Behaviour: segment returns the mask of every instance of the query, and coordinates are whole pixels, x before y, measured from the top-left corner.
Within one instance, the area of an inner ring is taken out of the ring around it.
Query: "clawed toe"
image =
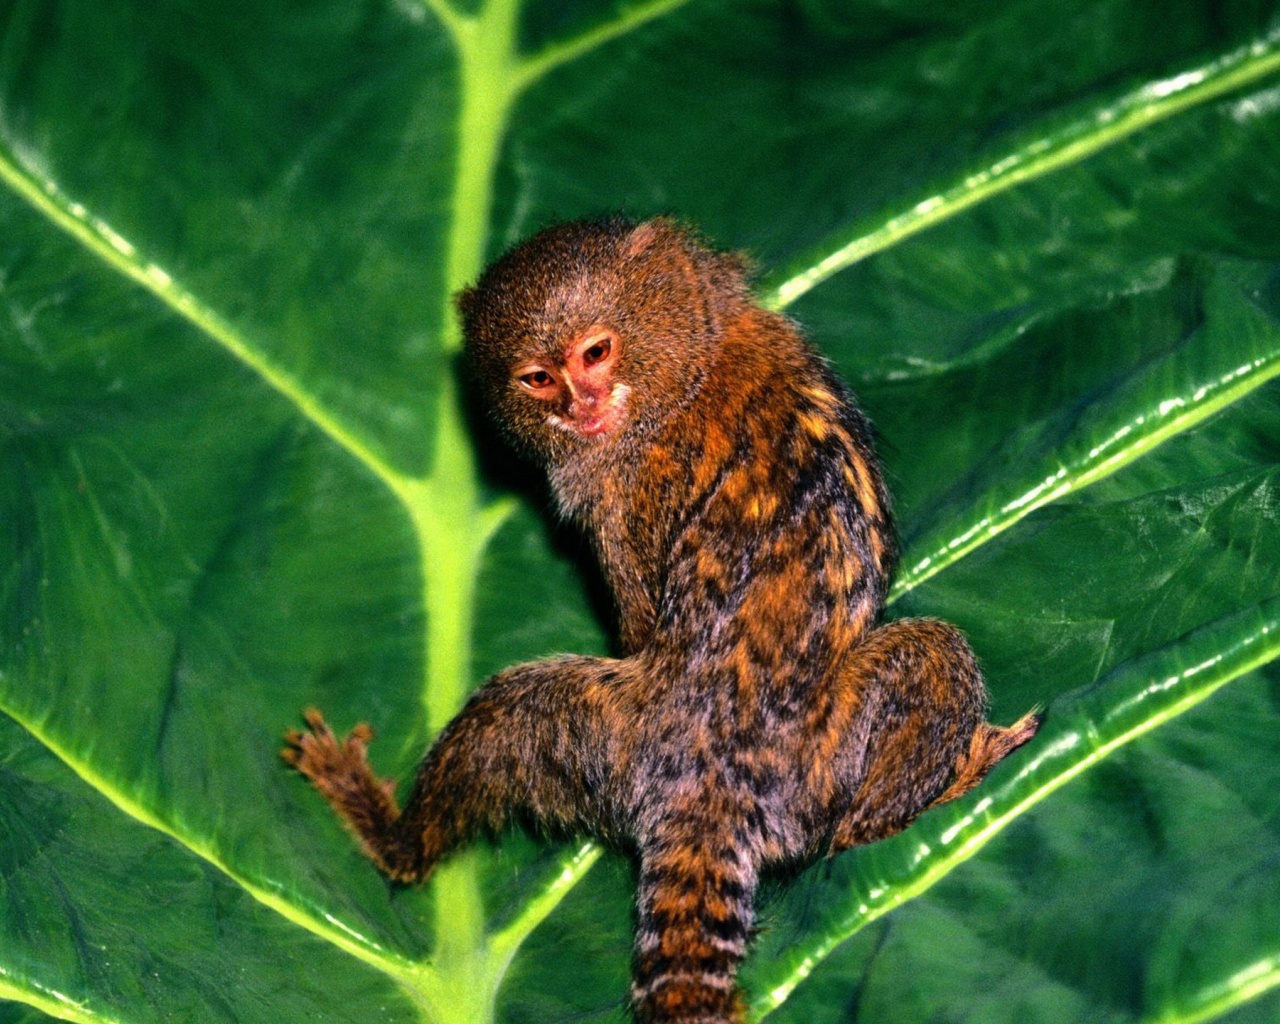
[[[339,740],[318,710],[312,706],[304,711],[303,716],[308,726],[307,730],[288,729],[283,736],[285,746],[279,753],[285,762],[319,785],[325,779],[349,775],[362,775],[368,771],[366,749],[374,734],[373,729],[366,723],[358,723],[344,740]]]

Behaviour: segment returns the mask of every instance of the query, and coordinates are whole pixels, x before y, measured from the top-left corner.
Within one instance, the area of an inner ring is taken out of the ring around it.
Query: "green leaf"
[[[967,630],[987,671],[997,720],[1046,705],[1043,733],[966,799],[931,812],[901,836],[770,880],[744,982],[754,1018],[801,1021],[1268,1021],[1280,1011],[1280,382],[1280,13],[1272,2],[916,3],[436,0],[282,5],[0,0],[0,943],[0,1021],[623,1020],[630,954],[632,870],[621,854],[514,832],[460,853],[422,890],[391,889],[276,751],[304,705],[320,705],[338,726],[373,722],[377,769],[403,778],[471,688],[504,665],[558,651],[607,651],[610,615],[581,542],[549,519],[544,492],[467,410],[454,371],[458,337],[449,297],[506,244],[555,219],[623,209],[637,216],[673,212],[760,259],[762,300],[793,313],[852,383],[878,427],[905,550],[891,615],[942,615]]]

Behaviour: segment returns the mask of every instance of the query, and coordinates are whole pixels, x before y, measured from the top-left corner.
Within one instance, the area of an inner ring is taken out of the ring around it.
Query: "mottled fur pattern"
[[[640,874],[632,1001],[636,1018],[647,1024],[726,1024],[743,1020],[735,976],[750,935],[756,886],[761,870],[891,836],[927,807],[967,791],[1000,759],[1035,734],[1033,714],[1007,729],[986,724],[984,686],[967,641],[952,626],[931,619],[879,623],[895,553],[888,501],[866,421],[841,383],[787,320],[752,303],[740,259],[715,253],[668,220],[635,225],[615,220],[554,227],[510,252],[460,297],[470,365],[498,421],[517,445],[545,466],[561,509],[589,534],[618,606],[622,658],[565,657],[510,668],[482,686],[429,750],[402,811],[365,761],[366,728],[340,743],[312,710],[307,733],[290,733],[285,755],[335,807],[381,870],[398,881],[420,882],[443,856],[481,829],[501,827],[513,813],[638,850]],[[624,424],[597,437],[549,424],[548,409],[512,384],[512,367],[529,358],[555,364],[570,338],[603,323],[620,339],[616,378],[629,387]]]

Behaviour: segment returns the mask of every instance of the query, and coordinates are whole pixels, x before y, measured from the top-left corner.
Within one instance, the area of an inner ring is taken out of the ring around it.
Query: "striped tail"
[[[712,843],[709,835],[690,835],[692,844],[660,843],[642,853],[638,900],[639,909],[632,991],[636,1020],[642,1024],[739,1024],[746,1018],[735,978],[750,936],[756,880],[755,870],[727,843]]]

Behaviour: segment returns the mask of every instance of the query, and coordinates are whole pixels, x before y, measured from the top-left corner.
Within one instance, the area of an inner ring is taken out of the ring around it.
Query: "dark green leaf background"
[[[890,614],[943,615],[968,631],[988,673],[997,720],[1046,705],[1043,733],[965,800],[926,815],[902,836],[769,880],[744,981],[754,1017],[797,1022],[1264,1022],[1280,1017],[1280,302],[1280,10],[1271,2],[764,3],[723,0],[320,0],[312,3],[0,0],[0,1022],[372,1020],[470,1024],[624,1020],[631,931],[631,867],[620,855],[515,833],[458,855],[422,890],[390,890],[307,787],[278,761],[279,736],[313,703],[341,727],[372,721],[378,769],[403,777],[470,688],[505,664],[558,651],[607,651],[609,610],[580,544],[546,515],[546,497],[466,408],[454,374],[458,339],[448,297],[508,243],[556,219],[615,211],[676,214],[759,260],[761,300],[794,314],[855,387],[880,433],[905,549]]]

